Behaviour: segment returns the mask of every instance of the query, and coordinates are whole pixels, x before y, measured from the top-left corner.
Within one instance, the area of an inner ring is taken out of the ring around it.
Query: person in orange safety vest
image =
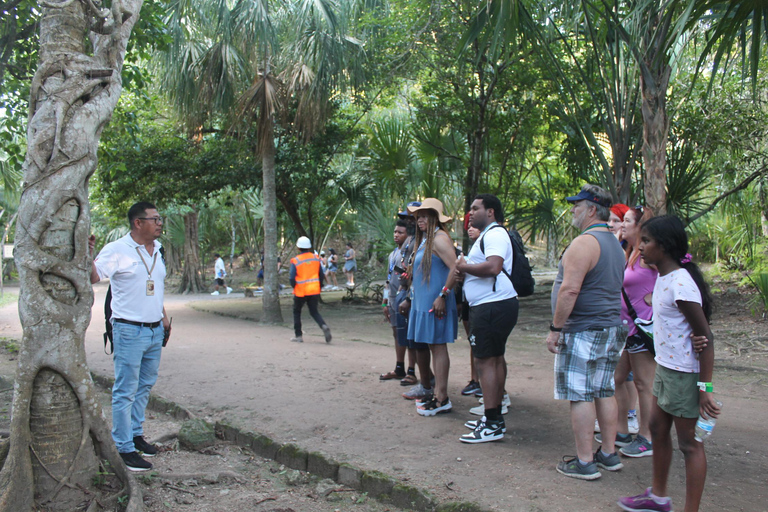
[[[325,278],[321,268],[320,259],[312,250],[312,244],[308,237],[302,236],[297,241],[296,245],[299,250],[299,254],[291,259],[289,279],[293,288],[294,298],[293,311],[295,336],[291,338],[292,342],[303,342],[303,336],[301,320],[301,312],[304,304],[307,304],[310,314],[323,331],[326,342],[330,343],[332,338],[330,329],[325,323],[318,311],[319,298]]]

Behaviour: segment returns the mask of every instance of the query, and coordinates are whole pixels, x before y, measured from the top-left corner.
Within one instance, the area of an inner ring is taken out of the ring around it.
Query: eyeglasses
[[[141,217],[138,219],[152,221],[156,224],[162,224],[164,223],[164,219],[161,215],[156,217]]]

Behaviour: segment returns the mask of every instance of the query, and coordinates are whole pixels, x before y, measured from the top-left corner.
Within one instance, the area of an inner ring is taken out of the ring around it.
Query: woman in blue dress
[[[351,242],[347,242],[346,245],[347,249],[344,255],[345,260],[344,271],[347,278],[346,287],[355,287],[354,278],[354,274],[357,267],[356,262],[356,255]]]
[[[410,299],[402,302],[401,308],[408,317],[408,340],[427,345],[431,353],[435,383],[433,396],[422,402],[417,402],[417,411],[420,415],[427,416],[450,412],[452,405],[448,396],[447,387],[450,362],[447,345],[456,340],[458,323],[456,303],[453,290],[456,255],[452,240],[446,231],[445,225],[452,219],[443,214],[443,205],[438,199],[428,198],[420,206],[408,208],[409,212],[416,217],[417,229],[414,245],[416,249],[411,269],[412,281]],[[425,350],[417,350],[417,358],[429,357]]]

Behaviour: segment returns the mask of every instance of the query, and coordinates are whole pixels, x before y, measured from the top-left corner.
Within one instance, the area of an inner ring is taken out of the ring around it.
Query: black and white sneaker
[[[142,458],[138,453],[139,452],[133,451],[135,452],[124,453],[120,453],[120,455],[126,465],[127,469],[131,471],[136,472],[148,471],[152,469],[152,464]]]
[[[452,408],[452,404],[449,398],[447,398],[441,402],[434,395],[429,401],[421,405],[417,405],[417,414],[424,416],[433,416],[440,414],[451,412]]]
[[[136,451],[141,452],[144,456],[149,457],[153,457],[158,453],[158,449],[153,445],[149,443],[141,436],[135,436],[133,440]]]
[[[464,426],[469,429],[472,430],[476,429],[479,423],[484,422],[486,422],[486,417],[484,416],[479,420],[470,420],[466,422],[465,422]],[[506,430],[505,422],[501,421],[502,433],[506,433],[507,429]]]
[[[460,441],[466,443],[479,443],[495,441],[503,439],[504,435],[501,424],[496,422],[492,423],[486,423],[485,421],[481,420],[473,431],[460,437]]]

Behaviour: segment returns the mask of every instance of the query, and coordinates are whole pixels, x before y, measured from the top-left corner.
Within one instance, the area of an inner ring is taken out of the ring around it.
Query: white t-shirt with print
[[[670,369],[687,373],[699,373],[699,362],[693,349],[691,337],[693,332],[691,327],[678,307],[676,301],[694,302],[702,305],[702,297],[699,289],[687,270],[681,268],[663,276],[659,275],[654,287],[652,302],[653,306],[655,359],[658,364]]]

